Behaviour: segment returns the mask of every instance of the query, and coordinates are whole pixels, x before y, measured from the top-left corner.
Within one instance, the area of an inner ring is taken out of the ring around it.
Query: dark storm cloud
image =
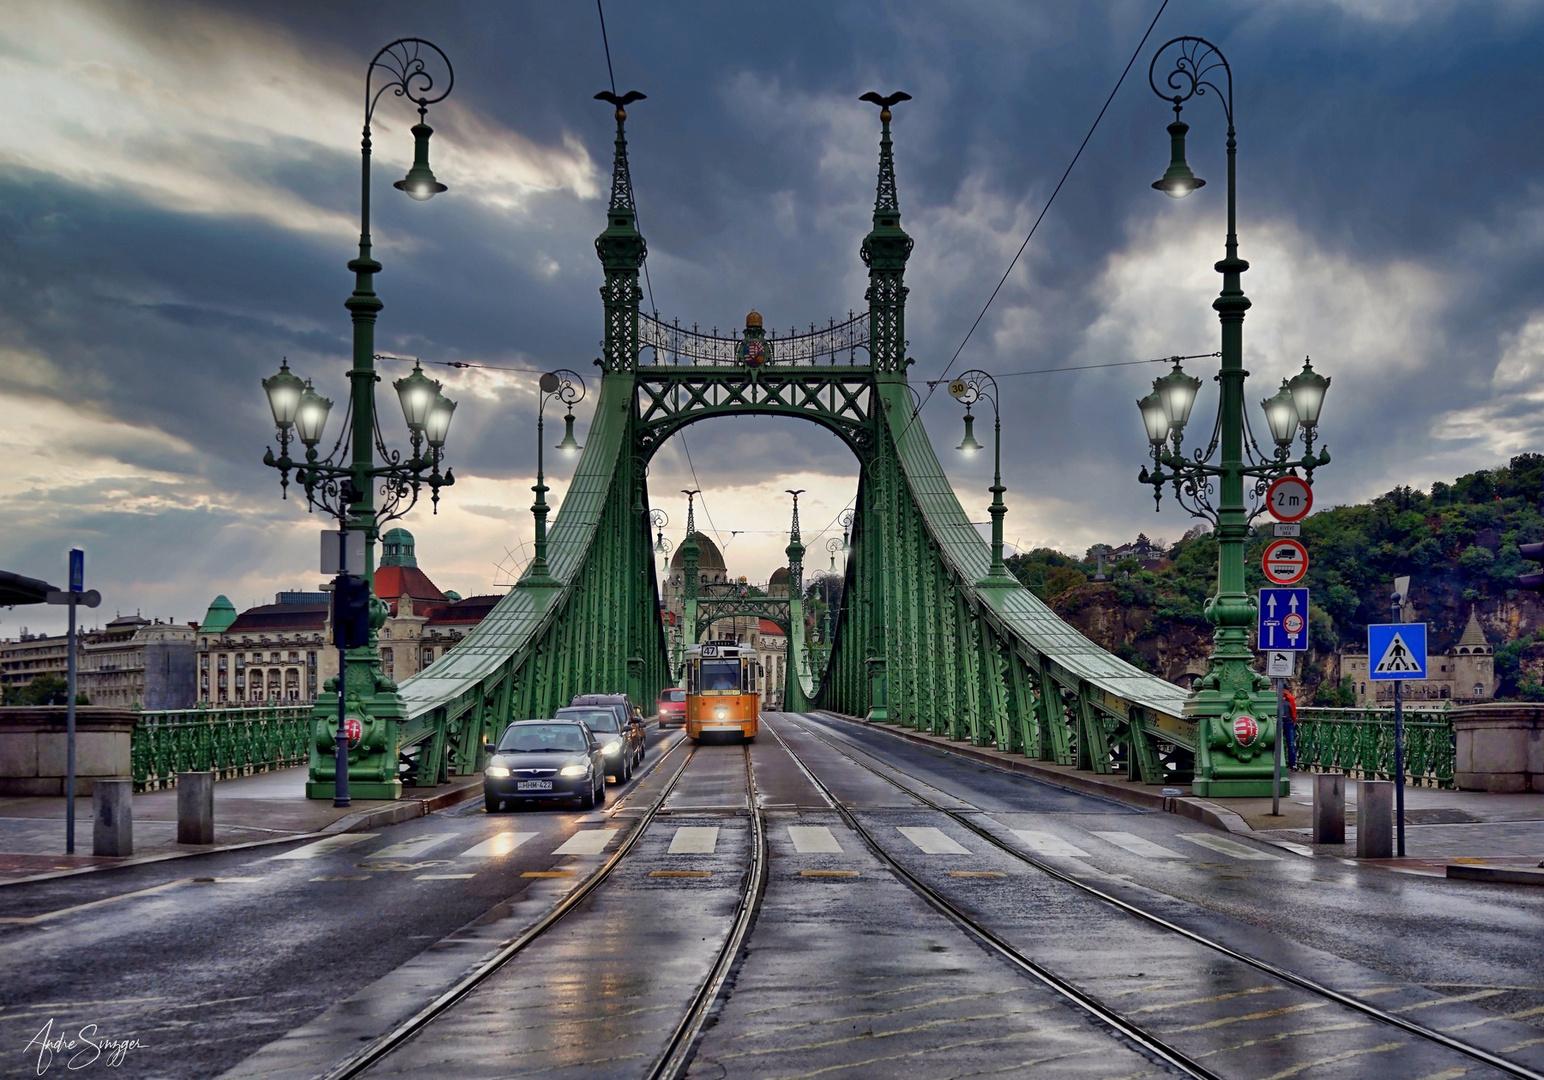
[[[296,79],[316,79],[316,116],[297,86],[266,134],[213,138],[197,126],[159,162],[172,175],[233,176],[254,191],[251,210],[193,191],[186,206],[128,167],[92,171],[63,152],[0,157],[0,390],[88,408],[82,431],[61,439],[76,463],[52,486],[41,464],[0,499],[13,522],[0,536],[0,565],[37,574],[76,536],[111,538],[118,581],[195,614],[231,565],[264,582],[310,562],[312,520],[279,502],[259,456],[273,435],[256,382],[283,356],[341,403],[358,167],[346,109],[374,49],[399,33],[439,42],[458,65],[453,105],[431,115],[440,162],[483,153],[443,199],[412,205],[387,187],[407,158],[404,112],[378,133],[375,190],[380,349],[430,359],[591,372],[601,330],[593,246],[612,148],[609,110],[590,97],[608,84],[594,12],[580,4],[241,4],[77,9],[94,29],[161,58],[148,80],[199,70],[195,35],[228,32]],[[1208,35],[1235,64],[1244,285],[1256,304],[1246,323],[1251,406],[1308,351],[1334,380],[1324,423],[1336,463],[1321,475],[1321,498],[1340,502],[1485,466],[1536,440],[1544,403],[1520,396],[1544,361],[1542,145],[1530,136],[1544,91],[1536,58],[1544,31],[1539,4],[1301,2],[1172,4],[1013,276],[955,366],[1010,372],[1216,349],[1214,260],[1222,256],[1223,121],[1214,101],[1189,106],[1191,161],[1211,184],[1177,205],[1148,189],[1166,162],[1168,112],[1146,87],[1146,63],[1156,45],[1182,32]],[[904,224],[919,242],[910,267],[909,339],[916,383],[940,374],[1051,191],[1157,7],[1154,2],[1106,4],[610,5],[607,14],[619,87],[650,95],[630,111],[631,162],[650,258],[649,295],[666,316],[730,330],[752,306],[780,329],[860,308],[865,281],[857,249],[871,214],[877,123],[861,91],[908,89],[894,126]],[[1155,520],[1133,477],[1145,450],[1133,403],[1157,368],[1003,378],[1009,537],[1064,545],[1182,532],[1191,522],[1171,510]],[[479,543],[519,542],[536,407],[527,375],[433,370],[461,399],[451,453],[473,517],[490,529]],[[693,425],[686,440],[713,487],[753,489],[773,471],[830,476],[836,506],[850,495],[854,462],[834,439],[762,421]],[[957,408],[938,394],[923,416],[973,518],[986,505],[989,462],[959,462]],[[43,121],[60,131],[91,121],[92,97],[60,98]],[[657,486],[671,492],[689,471],[673,446],[654,463]],[[479,186],[488,169],[525,167],[542,182]],[[48,53],[24,35],[55,33],[41,16],[12,33],[11,47]],[[236,118],[244,91],[261,80],[224,88]]]

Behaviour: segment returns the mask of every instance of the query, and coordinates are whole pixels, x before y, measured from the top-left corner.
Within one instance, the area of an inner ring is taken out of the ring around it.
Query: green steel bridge
[[[988,578],[991,550],[965,514],[915,412],[907,373],[904,272],[914,242],[901,226],[887,105],[882,105],[877,192],[871,229],[860,246],[869,277],[865,312],[808,332],[769,337],[754,317],[741,336],[702,333],[642,312],[639,276],[647,245],[638,228],[627,156],[624,109],[617,106],[614,164],[606,227],[595,242],[603,269],[604,345],[598,406],[575,476],[548,536],[549,579],[527,573],[458,648],[399,687],[405,708],[396,743],[416,755],[418,783],[479,769],[483,743],[511,720],[548,715],[578,692],[626,692],[637,702],[649,701],[671,681],[649,526],[648,463],[669,436],[700,420],[749,414],[793,417],[824,426],[846,442],[861,466],[844,590],[824,671],[793,663],[806,655],[801,605],[803,548],[795,532],[790,547],[788,710],[819,708],[894,723],[1150,784],[1189,776],[1197,754],[1195,721],[1185,716],[1186,691],[1110,655],[1060,619],[1024,586]],[[695,572],[688,572],[687,635],[695,632]],[[682,548],[696,548],[691,523]],[[704,597],[702,626],[714,615]]]

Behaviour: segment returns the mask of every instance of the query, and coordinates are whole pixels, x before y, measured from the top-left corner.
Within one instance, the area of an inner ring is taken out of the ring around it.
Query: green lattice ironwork
[[[1300,708],[1295,735],[1296,766],[1299,770],[1315,772],[1341,772],[1352,778],[1389,780],[1393,778],[1394,756],[1394,727],[1391,709],[1358,709]],[[1406,779],[1410,784],[1450,789],[1455,787],[1456,738],[1450,714],[1445,709],[1439,712],[1406,711],[1404,721]]]
[[[203,709],[145,712],[139,713],[131,739],[131,771],[136,791],[153,790],[175,786],[177,772],[188,771],[213,771],[219,780],[306,764],[312,742],[311,705],[296,705],[207,710]]]
[[[651,701],[670,678],[649,525],[648,462],[668,436],[699,420],[753,414],[788,416],[817,424],[837,434],[859,459],[860,474],[846,577],[824,672],[809,673],[803,636],[802,571],[792,574],[789,609],[789,708],[812,705],[896,723],[1153,784],[1188,778],[1193,762],[1196,725],[1183,717],[1185,691],[1103,652],[1022,587],[977,588],[991,567],[991,550],[964,513],[917,418],[907,380],[904,269],[914,243],[901,226],[890,125],[896,97],[868,97],[881,107],[879,175],[872,226],[859,249],[870,274],[864,313],[801,332],[767,334],[754,312],[740,335],[705,333],[640,312],[639,272],[647,245],[637,231],[622,108],[618,106],[611,205],[596,246],[604,272],[605,335],[599,403],[573,482],[549,534],[549,568],[556,585],[523,580],[457,648],[400,687],[408,715],[402,729],[419,784],[480,767],[481,742],[512,719],[546,715],[578,692],[625,691],[640,703]],[[697,595],[693,525],[679,550],[686,558],[683,637],[728,611]],[[795,529],[788,549],[791,570],[804,554]]]

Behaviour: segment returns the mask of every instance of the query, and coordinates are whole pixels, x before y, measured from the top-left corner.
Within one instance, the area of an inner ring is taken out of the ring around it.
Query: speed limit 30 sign
[[[1308,557],[1306,549],[1298,540],[1287,538],[1276,538],[1267,544],[1262,561],[1262,569],[1267,580],[1276,585],[1283,586],[1295,584],[1304,577],[1308,568]]]

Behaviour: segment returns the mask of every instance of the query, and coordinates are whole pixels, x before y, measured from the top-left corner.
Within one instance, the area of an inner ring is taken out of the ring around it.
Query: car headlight
[[[565,777],[576,777],[584,775],[588,772],[588,767],[584,765],[572,764],[563,767],[560,771],[559,775]]]
[[[489,765],[485,772],[486,777],[499,778],[506,778],[510,776],[511,771],[508,767],[495,765]]]
[[[604,754],[609,755],[613,755],[619,753],[621,748],[621,741],[613,741],[604,745],[602,749]]]

